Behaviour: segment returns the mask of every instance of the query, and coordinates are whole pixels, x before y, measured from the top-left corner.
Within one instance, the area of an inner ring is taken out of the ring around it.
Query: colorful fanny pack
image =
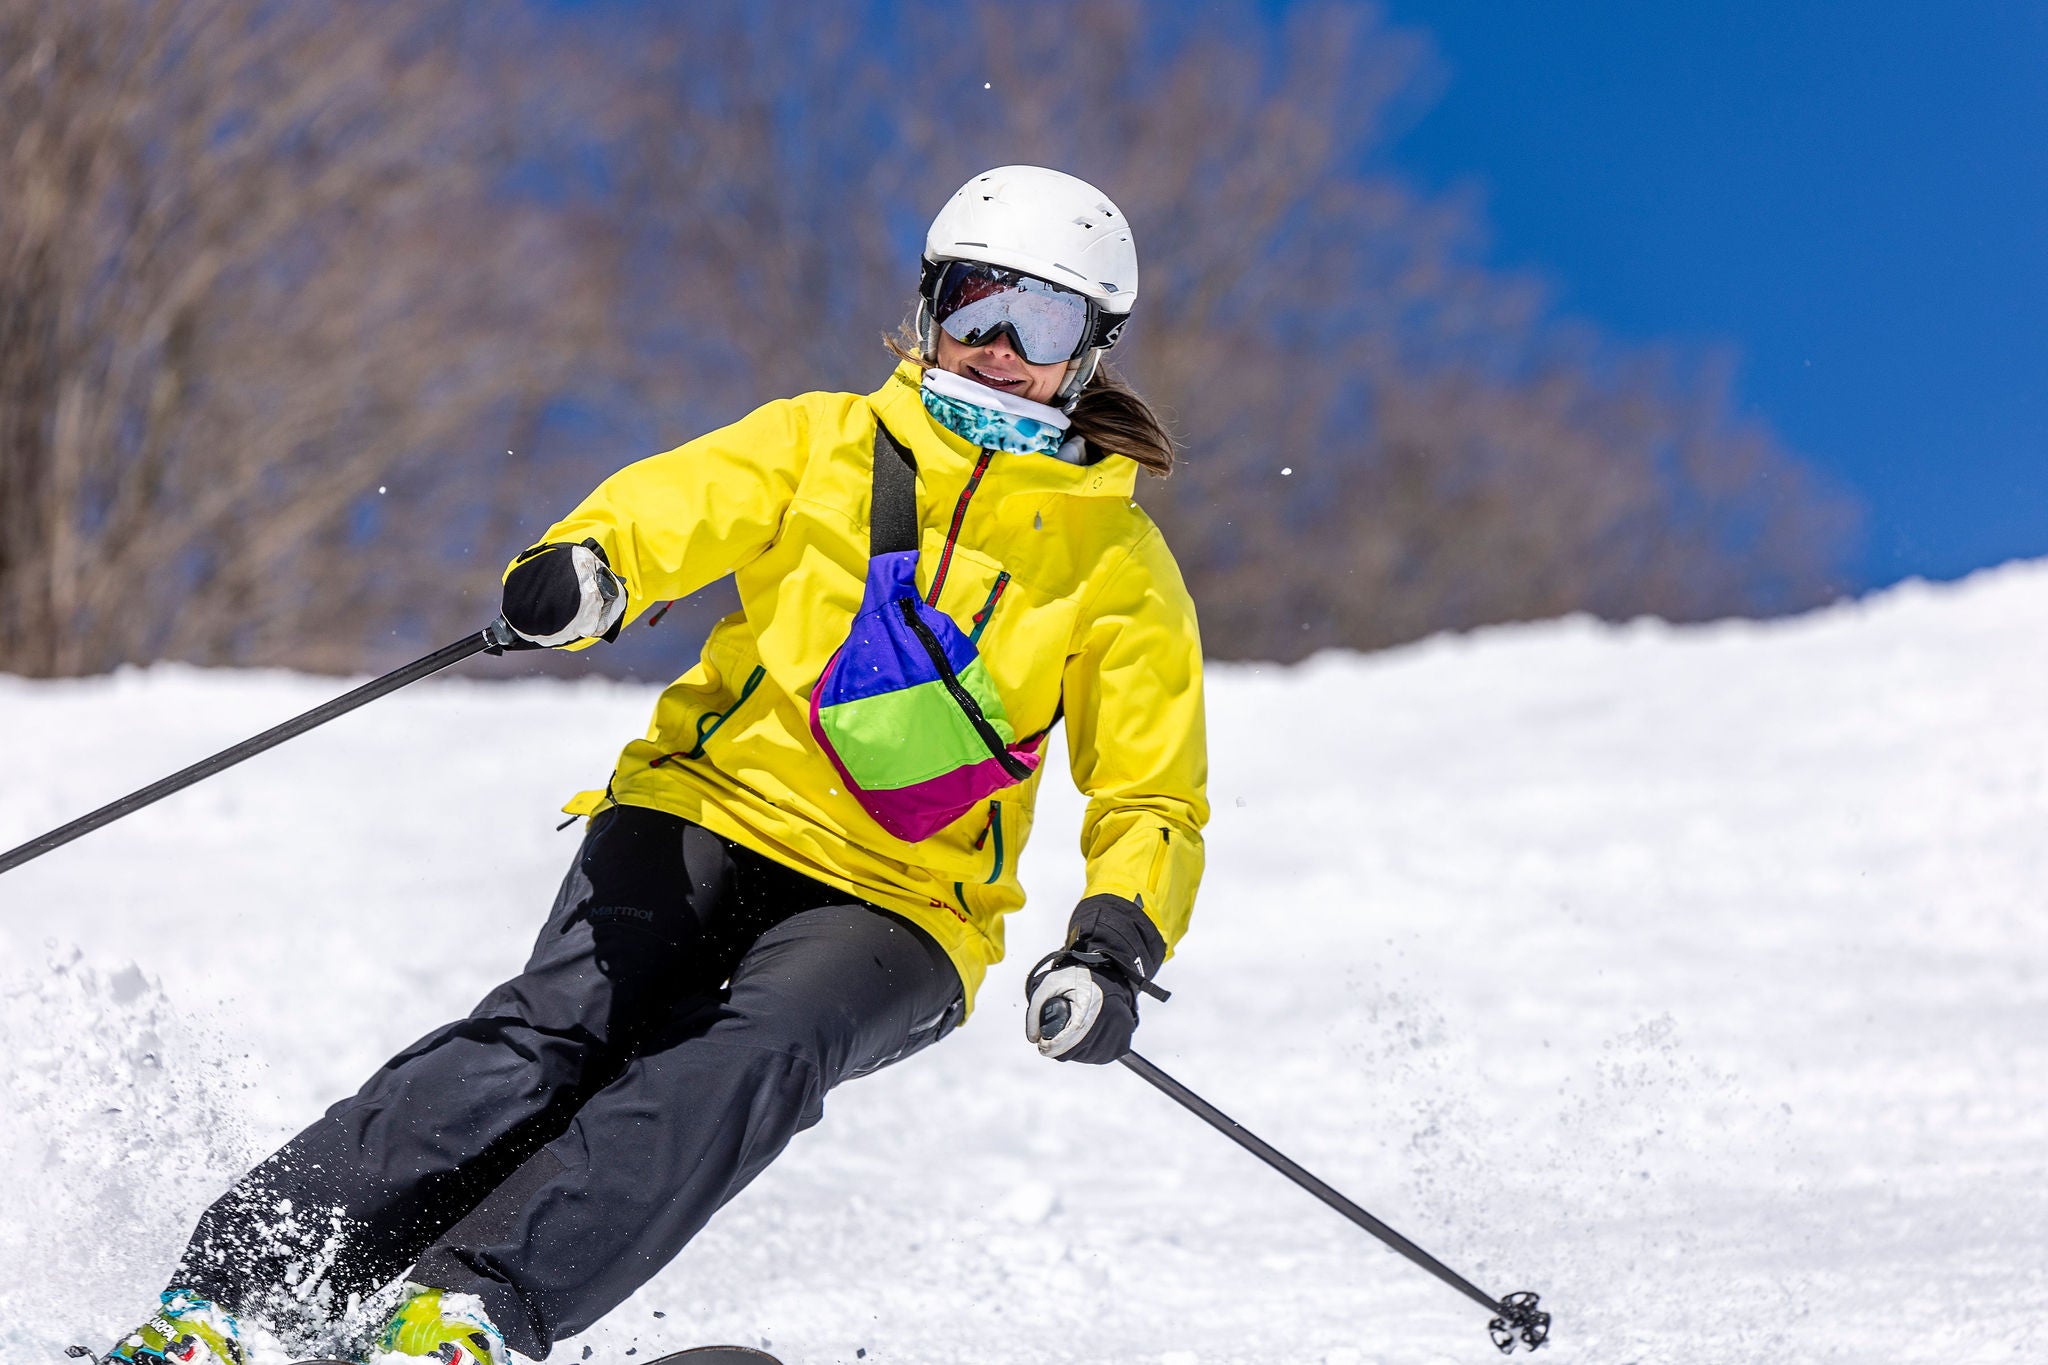
[[[919,595],[916,585],[918,534],[914,465],[909,454],[878,420],[875,444],[869,563],[863,599],[847,636],[826,667],[811,697],[810,729],[861,806],[890,834],[907,842],[918,842],[972,810],[991,793],[1030,778],[1042,759],[1043,731],[1019,742],[973,640]]]

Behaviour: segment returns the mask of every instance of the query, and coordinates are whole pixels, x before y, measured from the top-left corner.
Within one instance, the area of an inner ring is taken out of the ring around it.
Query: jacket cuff
[[[1070,919],[1068,946],[1108,952],[1143,979],[1149,982],[1165,958],[1166,944],[1159,930],[1136,902],[1114,894],[1102,893],[1085,898],[1077,906]]]

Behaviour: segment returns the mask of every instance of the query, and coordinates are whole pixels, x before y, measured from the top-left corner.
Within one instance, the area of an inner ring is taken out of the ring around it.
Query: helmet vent
[[[1127,214],[1096,187],[1064,172],[1040,166],[1016,165],[987,170],[961,187],[932,221],[924,237],[923,297],[930,298],[948,262],[961,261],[1056,284],[1060,289],[1081,293],[1093,302],[1092,316],[1127,313],[1140,294],[1134,228]]]

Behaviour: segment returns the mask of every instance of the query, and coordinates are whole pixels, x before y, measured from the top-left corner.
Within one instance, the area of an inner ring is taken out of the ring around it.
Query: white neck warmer
[[[1042,453],[1076,465],[1087,463],[1085,441],[1077,435],[1066,435],[1071,419],[1060,409],[993,388],[933,366],[926,367],[922,382],[925,404],[934,419],[976,445],[1019,453]]]
[[[937,393],[984,408],[1036,421],[1063,433],[1069,425],[1070,417],[1058,408],[1033,401],[1006,391],[995,389],[933,365],[924,370],[923,385]]]

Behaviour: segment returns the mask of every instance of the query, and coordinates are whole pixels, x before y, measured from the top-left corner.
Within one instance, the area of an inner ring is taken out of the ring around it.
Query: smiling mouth
[[[992,375],[969,363],[966,367],[976,380],[988,386],[1000,389],[1011,389],[1023,384],[1027,381],[1023,377],[1005,378]]]

